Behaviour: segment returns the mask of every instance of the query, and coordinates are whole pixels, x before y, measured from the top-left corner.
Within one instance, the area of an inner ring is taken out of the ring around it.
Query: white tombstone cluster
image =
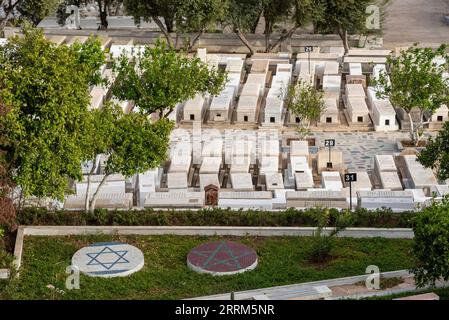
[[[376,131],[398,131],[395,110],[389,100],[378,95],[379,87],[367,85],[367,80],[376,80],[384,72],[387,53],[383,50],[352,50],[344,58],[342,48],[330,48],[327,53],[316,47],[313,53],[299,53],[293,66],[290,54],[255,54],[249,61],[244,54],[210,54],[204,49],[198,49],[197,57],[213,68],[222,68],[228,72],[228,81],[222,91],[215,98],[206,92],[178,105],[172,116],[173,120],[193,124],[193,130],[186,130],[179,126],[171,133],[169,158],[161,167],[127,178],[117,174],[110,175],[99,192],[96,207],[109,209],[152,208],[197,209],[205,207],[210,186],[217,195],[217,203],[220,208],[243,209],[278,210],[292,207],[296,208],[325,207],[341,209],[348,209],[350,201],[361,208],[372,210],[384,207],[397,211],[414,210],[417,205],[426,205],[433,193],[438,200],[449,193],[449,182],[438,182],[432,171],[424,168],[416,160],[416,156],[376,155],[373,172],[356,170],[357,181],[352,184],[352,199],[350,199],[349,185],[342,180],[346,170],[342,151],[322,149],[315,153],[309,152],[309,141],[291,141],[287,148],[282,145],[282,128],[285,123],[298,124],[301,120],[288,114],[284,104],[288,87],[301,81],[324,91],[326,109],[319,122],[322,126],[340,125],[342,110],[351,125],[369,126],[372,122]],[[74,182],[72,195],[66,197],[63,207],[69,210],[84,210],[87,190],[87,176],[91,173],[89,200],[96,192],[104,176],[107,156],[101,155],[92,162],[85,163],[82,168],[84,177],[81,181]],[[110,97],[110,86],[116,80],[113,71],[105,65],[101,70],[103,77],[108,79],[108,85],[91,87],[91,109],[100,108]],[[132,41],[117,41],[112,44],[111,39],[102,39],[104,49],[109,48],[110,57],[117,57],[123,54],[132,59],[137,59],[143,47],[134,45]],[[87,41],[86,37],[49,36],[54,43],[71,45]],[[435,114],[429,115],[431,122],[442,122],[448,119],[447,106],[442,106]],[[232,123],[259,125],[261,127],[240,129],[229,127],[224,130],[213,129],[215,125]],[[116,101],[126,114],[137,110],[130,101]],[[198,130],[196,125],[207,122],[208,128]],[[7,39],[0,39],[0,45],[6,43]]]

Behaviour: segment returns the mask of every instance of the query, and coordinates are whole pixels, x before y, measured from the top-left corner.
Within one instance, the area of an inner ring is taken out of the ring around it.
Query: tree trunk
[[[90,202],[90,207],[89,212],[92,213],[94,212],[96,203],[101,187],[103,186],[107,179],[110,175],[111,174],[106,174],[103,178],[99,185]]]
[[[168,31],[160,19],[156,16],[152,16],[152,17],[154,21],[158,26],[159,28],[163,33],[166,39],[169,46],[173,46],[172,40],[170,35]]]
[[[173,33],[174,31],[174,26],[173,19],[168,17],[164,17],[165,24],[167,32],[169,33]]]
[[[190,45],[188,49],[188,50],[190,53],[199,41],[202,35],[203,35],[205,31],[203,28],[199,33],[194,39]]]
[[[255,52],[252,46],[249,42],[245,35],[238,29],[235,30],[235,31],[237,35],[243,44],[249,49],[250,53],[250,57],[254,55]]]
[[[265,52],[268,53],[269,51],[270,45],[271,27],[270,23],[268,22],[266,18],[265,19]]]
[[[415,125],[410,112],[407,112],[408,118],[409,116],[410,126],[410,131],[412,142],[416,144],[415,127]]]
[[[269,52],[273,51],[274,50],[286,40],[291,38],[295,32],[298,28],[298,26],[296,26],[294,27],[284,34],[282,34],[278,40],[272,45],[269,48]]]
[[[3,5],[2,5],[4,9],[4,16],[0,21],[0,30],[3,30],[10,18],[11,13],[15,10],[14,9],[24,0],[16,0],[14,3],[14,0],[10,0],[8,5],[6,7]]]
[[[344,55],[346,56],[349,52],[350,46],[349,48],[348,34],[347,30],[341,27],[338,27],[338,31],[337,29],[339,35],[342,40],[345,52]]]
[[[88,212],[89,210],[90,193],[91,181],[91,177],[95,171],[96,169],[96,160],[94,157],[93,165],[91,170],[88,175],[87,187],[85,201],[85,211]]]
[[[102,0],[98,0],[97,2],[99,7],[100,13],[100,29],[103,30],[107,30],[108,26],[107,15],[107,5],[106,1],[102,7]]]

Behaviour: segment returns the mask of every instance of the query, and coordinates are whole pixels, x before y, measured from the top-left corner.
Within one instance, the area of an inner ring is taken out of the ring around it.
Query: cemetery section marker
[[[202,244],[191,250],[187,257],[187,265],[192,270],[199,273],[206,273],[219,276],[224,275],[231,275],[241,273],[255,269],[258,263],[258,258],[256,252],[252,249],[242,244],[228,241],[218,241]]]
[[[72,258],[72,266],[79,269],[79,271],[89,276],[96,277],[122,277],[130,275],[140,270],[144,265],[144,257],[141,250],[133,246],[127,244],[115,242],[107,242],[103,243],[94,243],[77,251]]]

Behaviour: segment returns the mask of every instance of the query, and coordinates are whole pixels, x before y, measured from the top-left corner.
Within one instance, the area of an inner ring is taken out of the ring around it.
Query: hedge
[[[180,211],[164,211],[149,209],[145,210],[111,211],[99,209],[93,213],[66,211],[49,211],[43,208],[26,208],[17,215],[17,222],[21,225],[64,225],[127,226],[273,226],[296,227],[312,227],[316,225],[315,221],[318,214],[322,213],[324,209],[313,209],[303,210],[290,209],[279,212],[249,210],[245,211],[235,211],[224,209],[205,209],[197,211],[184,210]],[[388,209],[380,209],[376,211],[370,211],[358,208],[352,215],[351,227],[411,228],[413,219],[418,213],[414,212],[395,213]],[[339,214],[338,210],[330,209],[331,220],[328,226],[332,226],[335,219]]]

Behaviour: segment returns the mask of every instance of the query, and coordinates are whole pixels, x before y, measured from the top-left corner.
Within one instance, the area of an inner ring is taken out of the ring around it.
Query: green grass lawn
[[[275,286],[364,274],[367,266],[376,264],[382,272],[409,268],[412,264],[410,253],[411,240],[363,239],[337,238],[332,260],[325,265],[312,265],[307,260],[307,254],[313,239],[302,237],[223,237],[151,236],[97,236],[48,237],[26,237],[24,245],[23,261],[20,278],[13,280],[5,287],[0,286],[0,299],[15,299],[180,299],[205,295]],[[89,244],[104,241],[119,241],[129,243],[141,249],[145,256],[145,265],[143,269],[129,277],[123,278],[106,279],[81,276],[80,290],[66,290],[65,286],[65,269],[70,263],[72,255],[80,248]],[[194,273],[186,267],[186,256],[191,249],[205,241],[224,239],[243,242],[256,250],[259,257],[259,265],[254,271],[234,276],[216,277]],[[48,288],[49,283],[59,289],[65,290],[63,294]]]

